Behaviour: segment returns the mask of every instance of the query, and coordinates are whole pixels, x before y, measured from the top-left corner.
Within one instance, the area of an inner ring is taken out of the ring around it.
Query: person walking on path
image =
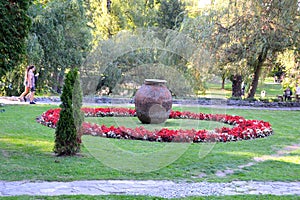
[[[21,101],[25,101],[26,103],[26,95],[29,94],[30,98],[30,104],[35,104],[34,100],[34,96],[36,83],[36,77],[34,73],[35,69],[35,66],[33,65],[31,65],[27,67],[25,74],[24,83],[25,89],[23,93],[22,93],[18,99]]]
[[[30,89],[30,102],[28,103],[33,104],[34,104],[36,103],[32,100],[34,100],[34,96],[36,88],[36,77],[34,73],[35,69],[36,69],[34,65],[33,65],[29,67],[28,74],[28,85]]]
[[[25,101],[26,103],[26,96],[30,91],[30,89],[28,79],[28,72],[30,67],[33,67],[31,66],[27,66],[25,73],[24,80],[24,85],[25,87],[24,92],[17,98],[21,101]]]

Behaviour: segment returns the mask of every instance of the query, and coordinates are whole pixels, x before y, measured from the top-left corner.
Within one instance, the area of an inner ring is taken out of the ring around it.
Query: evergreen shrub
[[[82,105],[82,92],[80,88],[80,84],[79,77],[77,69],[73,69],[68,72],[65,78],[64,82],[63,91],[61,97],[61,102],[60,109],[61,107],[59,122],[58,120],[57,127],[55,133],[55,141],[54,152],[59,156],[65,155],[69,156],[74,155],[80,151],[81,135],[81,125],[83,121],[83,115],[80,110]]]

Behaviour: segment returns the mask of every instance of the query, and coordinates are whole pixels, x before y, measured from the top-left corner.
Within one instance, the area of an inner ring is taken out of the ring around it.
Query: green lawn
[[[259,82],[255,96],[257,99],[261,97],[261,91],[265,90],[265,98],[268,98],[277,99],[277,95],[282,95],[283,93],[283,89],[281,84],[275,83],[274,82],[272,77],[259,81]],[[231,82],[227,80],[225,83],[225,87],[222,91],[220,80],[216,81],[207,83],[207,88],[206,93],[205,95],[201,95],[201,97],[221,98],[230,98],[231,96],[231,88],[232,90]]]
[[[263,82],[259,82],[259,84],[256,92],[256,96],[258,99],[261,95],[261,91],[263,91],[264,90],[266,94],[266,98],[277,98],[277,95],[282,95],[283,93],[283,89],[281,84],[275,83],[271,81],[273,80],[267,79]]]
[[[175,109],[209,113],[225,113],[233,115],[240,115],[248,119],[259,119],[270,122],[274,130],[274,135],[261,139],[226,143],[206,144],[194,144],[162,143],[142,141],[119,140],[87,136],[83,137],[84,144],[90,144],[85,141],[92,141],[101,144],[109,144],[125,152],[144,153],[159,152],[163,149],[171,148],[178,157],[174,157],[167,166],[159,166],[153,171],[139,173],[121,170],[124,168],[110,168],[114,164],[105,162],[113,160],[113,156],[103,161],[90,152],[89,146],[83,146],[80,155],[72,157],[55,157],[52,152],[54,142],[54,130],[36,123],[35,118],[45,111],[56,106],[33,105],[35,106],[4,106],[6,111],[0,114],[0,147],[1,151],[0,162],[0,180],[12,181],[17,180],[33,180],[62,181],[104,179],[134,179],[138,180],[149,179],[166,180],[210,181],[223,182],[238,180],[281,181],[300,181],[300,151],[296,150],[280,157],[272,156],[286,146],[300,143],[299,125],[300,111],[276,111],[233,109],[219,109],[188,107],[179,107]],[[167,126],[202,129],[221,125],[217,123],[205,123],[189,120],[182,122],[170,120],[166,122]],[[135,125],[139,122],[129,118],[90,118],[93,122],[109,125]],[[239,166],[252,162],[254,157],[262,156],[270,156],[267,160],[239,170]],[[233,169],[235,173],[222,177],[216,176],[217,170]],[[110,149],[112,153],[117,149]],[[158,160],[152,160],[153,164]]]

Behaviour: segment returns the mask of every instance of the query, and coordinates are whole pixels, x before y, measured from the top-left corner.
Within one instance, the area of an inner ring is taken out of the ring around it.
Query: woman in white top
[[[24,92],[20,95],[18,99],[21,101],[25,101],[26,103],[26,98],[25,96],[30,92],[30,88],[28,82],[28,74],[29,68],[32,66],[27,66],[25,73],[24,81],[24,85],[25,87]]]
[[[34,104],[36,103],[32,100],[34,100],[34,96],[36,88],[36,85],[35,80],[36,80],[34,72],[35,70],[35,66],[30,66],[28,72],[27,76],[28,78],[28,85],[30,89],[30,104]]]

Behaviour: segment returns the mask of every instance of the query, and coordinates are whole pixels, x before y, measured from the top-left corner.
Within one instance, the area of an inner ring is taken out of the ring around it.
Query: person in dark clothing
[[[284,99],[285,101],[288,100],[290,101],[291,100],[292,92],[288,86],[285,91],[284,89]]]

